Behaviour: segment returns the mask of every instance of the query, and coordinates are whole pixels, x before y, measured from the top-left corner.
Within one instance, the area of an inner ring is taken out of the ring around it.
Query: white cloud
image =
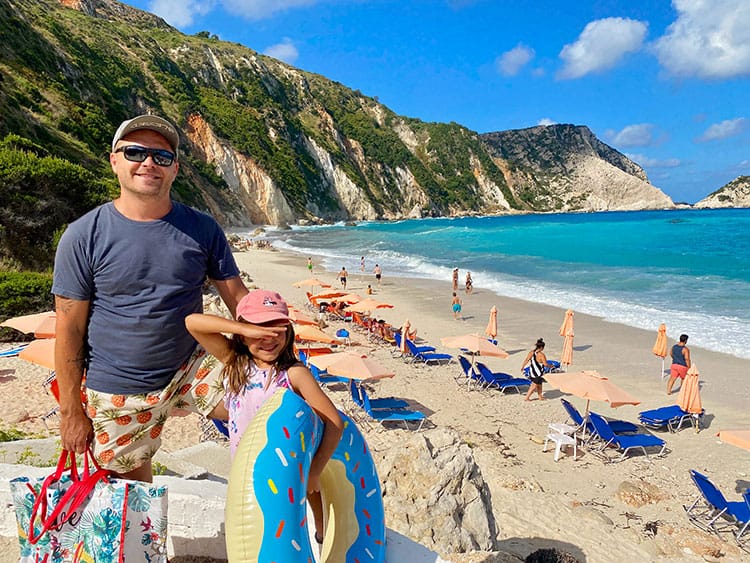
[[[506,76],[515,76],[521,69],[525,65],[535,57],[535,51],[531,48],[519,43],[516,47],[504,53],[496,59],[495,63],[496,67],[500,73]]]
[[[294,8],[312,5],[320,0],[220,0],[227,12],[251,20],[257,20],[267,18],[278,12],[282,12]]]
[[[746,169],[750,170],[750,160],[744,160],[738,164],[738,168],[741,169]]]
[[[710,125],[697,140],[699,142],[705,142],[723,139],[741,134],[743,132],[747,129],[750,124],[750,120],[743,118],[738,118],[730,120],[725,120],[721,122]]]
[[[190,26],[193,22],[196,15],[204,15],[210,12],[216,4],[216,0],[153,0],[150,7],[150,11],[161,17],[171,25],[178,28]]]
[[[654,140],[652,132],[654,128],[652,124],[645,123],[643,124],[635,124],[626,126],[621,131],[608,130],[605,135],[611,143],[620,147],[625,147],[648,146],[652,144]]]
[[[588,23],[575,43],[565,45],[560,53],[560,57],[564,63],[562,70],[558,73],[558,78],[565,79],[576,79],[591,73],[603,71],[614,67],[622,57],[628,53],[638,51],[641,47],[647,32],[647,24],[639,21],[625,18],[605,18]]]
[[[719,1],[699,0],[673,0],[673,6],[678,13],[677,20],[668,27],[666,34],[657,40],[653,47],[661,64],[667,72],[675,76],[694,77],[709,79],[724,79],[733,77],[750,75],[750,3],[746,0],[723,0]]]
[[[683,163],[678,159],[674,158],[661,160],[657,159],[653,159],[641,154],[625,154],[629,159],[643,167],[654,168],[674,168],[679,166]]]
[[[558,123],[552,120],[553,119],[548,118],[544,118],[540,119],[537,125],[542,126],[549,126],[557,124]]]
[[[264,50],[264,54],[283,61],[289,64],[293,64],[297,59],[299,55],[298,50],[290,38],[284,38],[281,43],[270,46]]]

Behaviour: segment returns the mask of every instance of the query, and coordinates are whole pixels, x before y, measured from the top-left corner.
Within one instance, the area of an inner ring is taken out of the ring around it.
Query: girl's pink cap
[[[276,320],[285,320],[290,321],[289,313],[287,304],[283,298],[279,293],[265,290],[256,290],[250,292],[240,300],[237,306],[236,313],[237,318],[241,318],[250,323],[257,324],[264,323]]]

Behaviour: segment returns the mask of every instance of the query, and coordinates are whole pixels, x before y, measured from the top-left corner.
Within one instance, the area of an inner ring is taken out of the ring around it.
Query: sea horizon
[[[467,270],[471,272],[475,287],[486,288],[501,297],[514,298],[573,310],[629,326],[655,331],[664,322],[671,340],[683,333],[690,334],[690,344],[750,360],[750,209],[679,209],[674,210],[583,213],[523,214],[359,222],[355,225],[293,226],[291,230],[268,230],[265,235],[275,247],[312,257],[317,264],[336,272],[344,265],[352,276],[360,275],[360,257],[364,255],[368,277],[377,262],[383,270],[383,277],[411,277],[450,281],[453,267],[459,268],[461,290]]]

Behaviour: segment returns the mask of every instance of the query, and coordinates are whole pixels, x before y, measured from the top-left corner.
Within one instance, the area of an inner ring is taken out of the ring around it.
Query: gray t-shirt
[[[73,299],[91,301],[87,339],[88,349],[86,383],[92,390],[116,394],[138,394],[163,389],[171,380],[175,372],[190,356],[196,343],[185,327],[184,320],[188,314],[202,311],[202,285],[206,279],[223,280],[237,276],[239,272],[224,234],[214,218],[175,201],[169,214],[157,221],[137,222],[124,217],[111,202],[93,210],[69,225],[61,239],[56,253],[52,293]]]

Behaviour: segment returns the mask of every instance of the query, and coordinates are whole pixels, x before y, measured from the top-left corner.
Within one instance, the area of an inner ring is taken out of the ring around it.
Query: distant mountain
[[[750,176],[740,176],[717,190],[695,204],[694,207],[701,208],[750,208]]]
[[[643,170],[620,153],[600,141],[585,127],[560,125],[480,135],[456,123],[429,123],[398,115],[376,100],[321,76],[305,72],[237,44],[221,41],[206,31],[188,37],[155,16],[112,0],[0,0],[0,138],[14,133],[53,156],[81,165],[115,189],[107,161],[108,144],[118,123],[138,113],[155,112],[175,122],[181,128],[181,172],[173,189],[176,198],[214,214],[225,226],[344,220],[375,219],[510,212],[587,211],[673,207],[671,200],[648,182]],[[49,244],[57,230],[74,218],[72,206],[40,235]],[[0,259],[8,253],[0,236]]]
[[[587,127],[570,125],[550,125],[485,134],[481,136],[497,163],[506,171],[506,180],[518,197],[536,208],[564,211],[590,211],[670,208],[674,206],[672,200],[658,189],[651,185],[643,169],[616,150],[597,139]]]

